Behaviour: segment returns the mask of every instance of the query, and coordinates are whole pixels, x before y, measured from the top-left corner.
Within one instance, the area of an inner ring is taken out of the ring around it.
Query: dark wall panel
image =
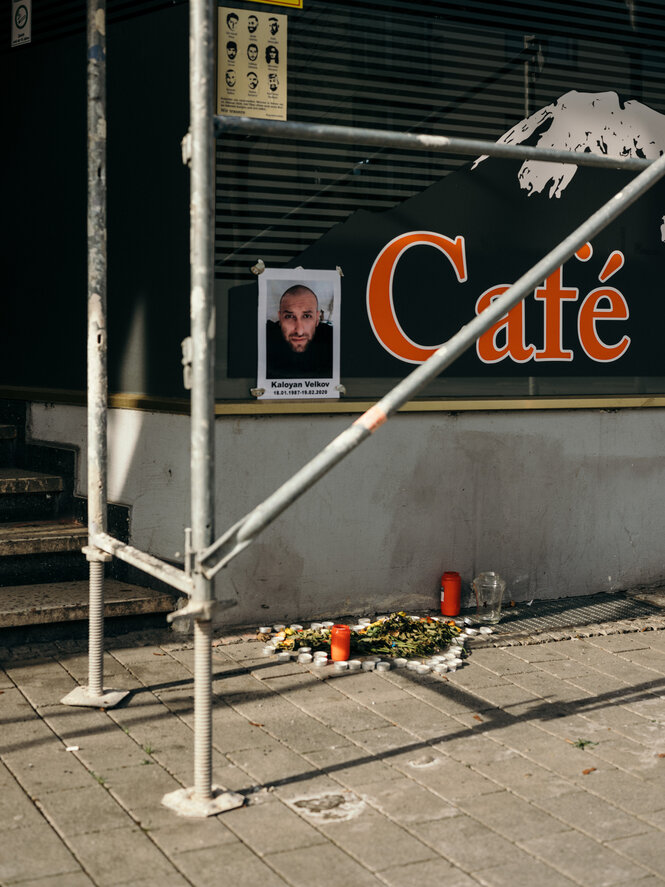
[[[86,265],[86,79],[85,2],[55,4],[33,0],[33,43],[9,51],[9,36],[3,27],[0,75],[3,83],[3,117],[10,127],[6,168],[13,171],[5,180],[3,256],[7,283],[0,308],[0,385],[82,390],[85,386]],[[181,163],[180,141],[188,126],[188,20],[186,4],[109,3],[107,44],[108,64],[109,377],[111,391],[183,396],[179,343],[188,331],[189,252],[188,247],[188,171]]]

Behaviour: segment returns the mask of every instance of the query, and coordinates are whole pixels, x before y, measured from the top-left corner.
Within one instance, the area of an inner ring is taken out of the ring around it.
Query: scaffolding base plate
[[[104,689],[101,695],[92,695],[88,692],[88,688],[79,686],[72,691],[60,700],[62,704],[73,706],[101,708],[112,708],[119,704],[129,693],[129,691]]]
[[[212,786],[212,797],[208,799],[200,799],[196,797],[195,789],[191,787],[177,790],[164,795],[162,799],[162,804],[181,816],[195,818],[203,818],[216,815],[242,806],[245,802],[244,796],[235,792],[227,791],[218,786]]]

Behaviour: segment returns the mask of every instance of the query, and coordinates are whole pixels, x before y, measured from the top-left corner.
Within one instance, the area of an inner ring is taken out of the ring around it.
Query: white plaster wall
[[[446,414],[420,413],[398,415],[285,513],[220,575],[217,596],[238,598],[238,606],[226,614],[228,623],[247,624],[436,605],[439,577],[443,569],[458,569],[467,583],[481,570],[494,569],[506,577],[512,599],[553,598],[660,583],[665,579],[663,551],[665,535],[665,410],[545,411]],[[181,416],[112,410],[109,419],[109,499],[131,505],[132,544],[169,559],[182,550],[183,528],[189,520],[189,420]],[[220,417],[216,433],[218,535],[283,482],[353,419],[349,416]],[[35,439],[78,445],[85,453],[85,411],[79,407],[32,405],[31,432]],[[85,459],[80,460],[78,491],[86,491]]]

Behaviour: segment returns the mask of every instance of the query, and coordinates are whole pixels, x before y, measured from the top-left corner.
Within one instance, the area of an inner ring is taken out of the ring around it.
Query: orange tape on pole
[[[370,433],[374,433],[377,429],[387,421],[388,416],[377,403],[354,421],[353,425],[361,425],[367,429]]]

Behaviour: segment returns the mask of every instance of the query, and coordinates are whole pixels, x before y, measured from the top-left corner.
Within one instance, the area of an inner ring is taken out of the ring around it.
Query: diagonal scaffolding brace
[[[366,439],[391,416],[452,363],[537,286],[587,242],[594,237],[656,183],[665,173],[665,155],[650,164],[648,168],[608,201],[540,261],[524,274],[486,309],[464,326],[423,363],[330,443],[298,472],[231,528],[212,545],[198,555],[197,561],[203,574],[211,578],[247,547],[271,523],[307,490]]]

